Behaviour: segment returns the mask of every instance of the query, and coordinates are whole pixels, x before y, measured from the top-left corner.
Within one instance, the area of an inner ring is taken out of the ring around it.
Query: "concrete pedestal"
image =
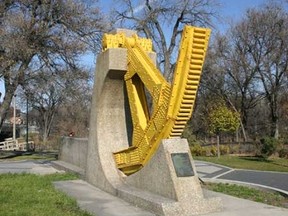
[[[165,215],[170,216],[179,215],[186,216],[202,214],[221,210],[222,206],[220,198],[204,198],[203,192],[197,175],[188,144],[186,139],[168,139],[162,141],[157,152],[145,167],[138,172],[126,178],[126,187],[130,187],[127,192],[123,187],[118,189],[122,198],[134,204],[159,215]],[[185,171],[181,177],[177,176],[176,170],[184,167],[178,167],[172,160],[173,155],[188,156],[187,160],[179,161],[181,166],[191,166],[193,170],[193,175],[187,174],[191,176],[185,176]],[[140,190],[145,191],[144,195],[138,192]],[[152,200],[157,196],[156,200]],[[132,186],[135,191],[133,191]]]

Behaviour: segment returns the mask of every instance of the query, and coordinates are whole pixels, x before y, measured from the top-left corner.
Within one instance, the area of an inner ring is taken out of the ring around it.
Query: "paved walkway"
[[[51,166],[51,165],[50,161],[42,160],[32,161],[26,160],[28,161],[6,161],[2,160],[4,161],[0,161],[0,174],[7,173],[24,173],[22,172],[29,173],[38,174],[42,175],[55,173],[58,172],[62,172],[64,171],[60,171]]]
[[[98,216],[155,216],[152,213],[145,211],[130,204],[119,198],[105,192],[93,186],[82,180],[73,180],[69,181],[64,181],[54,182],[55,187],[65,193],[77,199],[78,205],[83,209],[89,212]]]
[[[199,176],[204,180],[219,180],[239,182],[246,183],[258,186],[258,185],[269,189],[277,190],[288,195],[288,173],[280,172],[269,172],[249,170],[233,169],[223,166],[211,163],[200,161],[195,161],[196,168]]]

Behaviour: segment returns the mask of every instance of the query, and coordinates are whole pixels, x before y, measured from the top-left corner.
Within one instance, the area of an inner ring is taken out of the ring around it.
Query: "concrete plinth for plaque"
[[[182,215],[184,216],[201,214],[221,209],[220,200],[216,198],[210,199],[204,198],[187,142],[185,139],[175,139],[163,140],[159,148],[149,163],[142,169],[138,172],[128,177],[118,170],[113,157],[113,153],[128,147],[131,142],[131,115],[128,107],[129,105],[125,91],[125,85],[123,77],[127,69],[127,49],[119,48],[109,49],[99,55],[97,61],[93,96],[92,101],[87,155],[86,178],[88,182],[105,191],[122,198],[127,201],[152,212],[158,215]],[[150,56],[155,59],[155,54],[151,53]]]
[[[160,203],[154,203],[148,206],[140,200],[142,198],[135,199],[134,194],[129,194],[133,199],[127,199],[124,195],[122,198],[137,205],[161,215],[183,215],[183,216],[203,214],[210,212],[221,210],[221,200],[218,198],[204,198],[202,190],[191,155],[188,144],[186,139],[167,139],[162,141],[157,152],[145,167],[138,172],[126,178],[126,184],[147,192],[166,198],[168,200],[164,200]]]

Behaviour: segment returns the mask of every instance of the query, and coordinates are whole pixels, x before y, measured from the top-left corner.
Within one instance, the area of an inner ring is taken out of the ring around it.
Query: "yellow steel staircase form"
[[[118,168],[128,175],[135,173],[147,163],[156,151],[162,139],[180,137],[188,120],[190,119],[195,101],[201,73],[210,35],[210,29],[185,26],[182,36],[176,69],[175,70],[172,85],[168,83],[146,53],[152,50],[152,45],[151,41],[147,39],[139,38],[135,35],[132,37],[127,37],[123,34],[110,35],[106,34],[103,40],[103,46],[104,50],[110,48],[127,48],[127,56],[128,60],[127,71],[124,78],[126,83],[133,125],[133,131],[132,146],[119,152],[114,153],[115,160]],[[145,87],[150,92],[153,102],[153,110],[150,115],[145,92]]]

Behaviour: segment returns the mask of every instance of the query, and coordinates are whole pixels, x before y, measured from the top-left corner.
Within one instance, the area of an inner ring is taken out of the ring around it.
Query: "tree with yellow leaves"
[[[217,137],[217,152],[218,158],[220,157],[219,142],[219,137],[221,133],[226,132],[233,132],[237,131],[240,125],[240,117],[239,113],[232,110],[223,104],[218,104],[220,105],[215,106],[209,114],[209,128],[211,133],[216,135]]]

